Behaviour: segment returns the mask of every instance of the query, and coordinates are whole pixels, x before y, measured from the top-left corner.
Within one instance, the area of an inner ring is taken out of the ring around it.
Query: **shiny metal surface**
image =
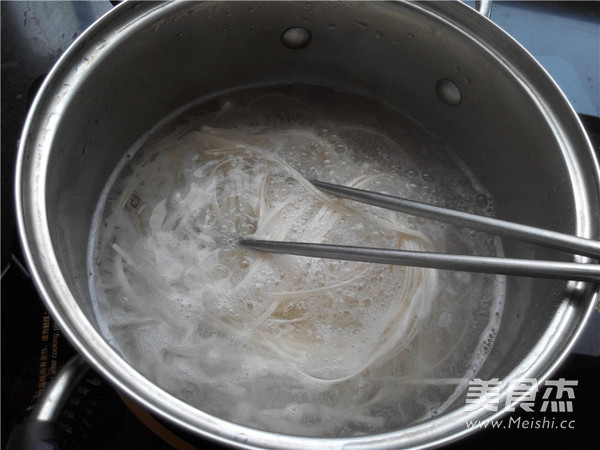
[[[492,13],[492,4],[493,4],[492,0],[480,0],[475,2],[476,3],[476,7],[480,13],[484,16],[488,18],[490,18]]]
[[[107,379],[152,412],[192,432],[241,448],[419,448],[441,445],[468,433],[465,420],[488,420],[503,414],[484,411],[467,412],[463,397],[435,419],[380,435],[333,439],[318,439],[279,435],[239,426],[201,412],[158,388],[135,370],[101,336],[94,317],[87,287],[86,250],[91,220],[99,194],[115,165],[136,140],[169,113],[200,97],[248,86],[287,83],[319,84],[364,95],[403,110],[433,134],[441,137],[475,173],[496,200],[496,212],[503,218],[590,238],[599,237],[600,197],[599,165],[574,111],[551,79],[527,53],[496,26],[465,5],[453,2],[339,2],[208,2],[140,3],[126,1],[94,25],[65,53],[46,80],[30,112],[21,141],[16,186],[18,218],[23,246],[34,277],[48,308],[77,349]],[[509,379],[517,376],[544,379],[558,366],[580,332],[598,294],[598,285],[518,278],[509,280],[501,329],[479,377]],[[565,260],[564,255],[507,240],[504,244],[506,256]],[[284,31],[300,25],[312,33],[310,45],[296,51],[283,46],[279,38]],[[440,79],[451,79],[462,91],[460,106],[448,106],[437,97],[435,86]]]
[[[258,251],[279,254],[287,254],[303,256],[383,264],[401,265],[450,270],[520,276],[596,282],[600,282],[600,265],[563,262],[477,256],[391,249],[301,242],[264,240],[256,239],[242,239],[238,241],[241,246]]]
[[[310,180],[312,184],[324,192],[387,209],[402,212],[457,225],[461,227],[468,227],[500,236],[508,237],[555,249],[596,258],[600,258],[600,241],[580,237],[522,224],[456,210],[449,209],[434,205],[380,193],[333,184],[317,180]]]
[[[72,391],[87,372],[89,370],[89,366],[85,360],[79,356],[75,356],[66,364],[52,381],[37,404],[29,419],[34,420],[52,422],[58,421],[60,415],[66,403],[69,399]]]
[[[99,17],[111,9],[110,1],[83,2],[79,1],[46,2],[42,1],[1,1],[0,6],[1,30],[1,75],[2,85],[1,132],[2,172],[1,183],[2,225],[1,245],[2,261],[2,268],[5,272],[13,261],[11,252],[16,246],[16,233],[13,240],[13,231],[16,227],[14,207],[14,169],[18,142],[27,110],[43,78],[66,48],[90,25]]]
[[[74,393],[80,382],[88,372],[90,367],[83,358],[78,355],[67,362],[51,381],[38,400],[35,407],[26,420],[22,422],[12,430],[4,448],[8,450],[35,450],[63,448],[64,441],[59,437],[63,429],[70,429],[64,425],[65,414],[70,415],[66,411],[72,405]],[[71,427],[69,434],[73,431]]]

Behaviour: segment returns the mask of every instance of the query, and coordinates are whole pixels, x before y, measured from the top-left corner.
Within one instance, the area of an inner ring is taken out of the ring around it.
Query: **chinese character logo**
[[[552,412],[573,412],[573,406],[571,400],[575,398],[573,387],[578,385],[578,381],[574,380],[565,380],[563,377],[558,380],[549,380],[545,382],[546,389],[542,397],[544,401],[541,408],[541,412],[546,412],[549,403]],[[549,401],[550,394],[554,391],[556,400]],[[565,393],[568,400],[562,399]],[[553,387],[557,388],[554,390]]]
[[[515,379],[507,383],[502,382],[498,377],[487,380],[477,378],[469,382],[466,401],[466,411],[473,411],[481,409],[493,412],[498,411],[504,386],[506,386],[506,399],[503,405],[507,411],[514,411],[518,402],[520,408],[527,412],[534,412],[535,400],[539,390],[538,381],[532,378]],[[545,413],[550,406],[551,412],[573,412],[574,387],[578,385],[578,381],[561,378],[557,380],[549,380],[545,382],[545,389],[542,396],[543,402],[540,411]]]

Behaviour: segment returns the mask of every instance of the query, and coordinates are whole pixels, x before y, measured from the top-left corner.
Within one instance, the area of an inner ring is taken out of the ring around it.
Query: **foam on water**
[[[98,321],[106,338],[144,375],[177,397],[209,413],[240,424],[278,432],[315,436],[339,436],[382,432],[415,423],[442,412],[461,392],[483,363],[502,313],[503,277],[281,255],[264,255],[237,247],[237,238],[247,237],[491,255],[502,255],[500,241],[485,234],[465,232],[447,225],[323,195],[305,180],[311,178],[398,195],[482,214],[493,214],[493,199],[447,148],[398,112],[365,99],[322,89],[282,88],[278,90],[251,90],[204,102],[148,136],[121,163],[107,185],[97,211],[89,243],[90,288]]]

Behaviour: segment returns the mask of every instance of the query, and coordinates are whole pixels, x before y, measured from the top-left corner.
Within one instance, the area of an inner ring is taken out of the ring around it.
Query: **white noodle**
[[[297,126],[314,121],[310,105],[283,95],[266,94],[239,108],[230,103],[218,112],[184,124],[140,151],[108,196],[105,217],[106,225],[98,239],[96,258],[105,269],[96,273],[94,281],[99,307],[106,309],[109,329],[122,352],[159,385],[203,409],[250,426],[307,435],[336,435],[384,429],[428,414],[418,407],[415,413],[382,413],[405,394],[389,391],[406,380],[407,399],[422,375],[434,377],[467,333],[467,327],[460,328],[460,339],[445,354],[430,345],[426,330],[433,330],[432,310],[441,308],[437,270],[259,254],[237,247],[239,237],[253,236],[265,239],[320,242],[435,251],[434,240],[409,225],[405,216],[325,195],[306,179],[316,174],[355,187],[398,186],[397,176],[384,164],[361,154],[355,141],[362,137],[401,154],[394,140],[370,126],[326,125],[334,130],[324,134],[314,126]],[[470,314],[474,296],[463,292],[451,300]],[[270,109],[270,100],[283,110]],[[245,120],[262,125],[244,126]]]

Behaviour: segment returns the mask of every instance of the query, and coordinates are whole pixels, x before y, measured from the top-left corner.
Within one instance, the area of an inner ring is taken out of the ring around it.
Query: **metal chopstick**
[[[243,239],[238,242],[244,247],[264,252],[388,264],[416,266],[420,267],[475,272],[599,282],[600,278],[600,265],[565,262],[476,256],[350,246],[299,242],[272,241],[255,239]],[[380,207],[451,223],[521,240],[548,247],[596,258],[600,257],[600,242],[566,234],[450,209],[380,193],[342,186],[311,179],[312,184],[324,192]]]
[[[600,264],[585,264],[565,262],[504,258],[463,255],[364,247],[296,242],[291,242],[249,239],[243,239],[238,242],[243,247],[264,252],[343,260],[399,265],[403,265],[483,273],[489,273],[522,276],[600,282]]]
[[[465,212],[453,210],[429,204],[384,194],[329,183],[317,180],[309,180],[313,185],[324,192],[376,206],[432,219],[446,222],[528,242],[539,245],[572,253],[596,258],[600,258],[600,241],[593,240],[553,231]]]

